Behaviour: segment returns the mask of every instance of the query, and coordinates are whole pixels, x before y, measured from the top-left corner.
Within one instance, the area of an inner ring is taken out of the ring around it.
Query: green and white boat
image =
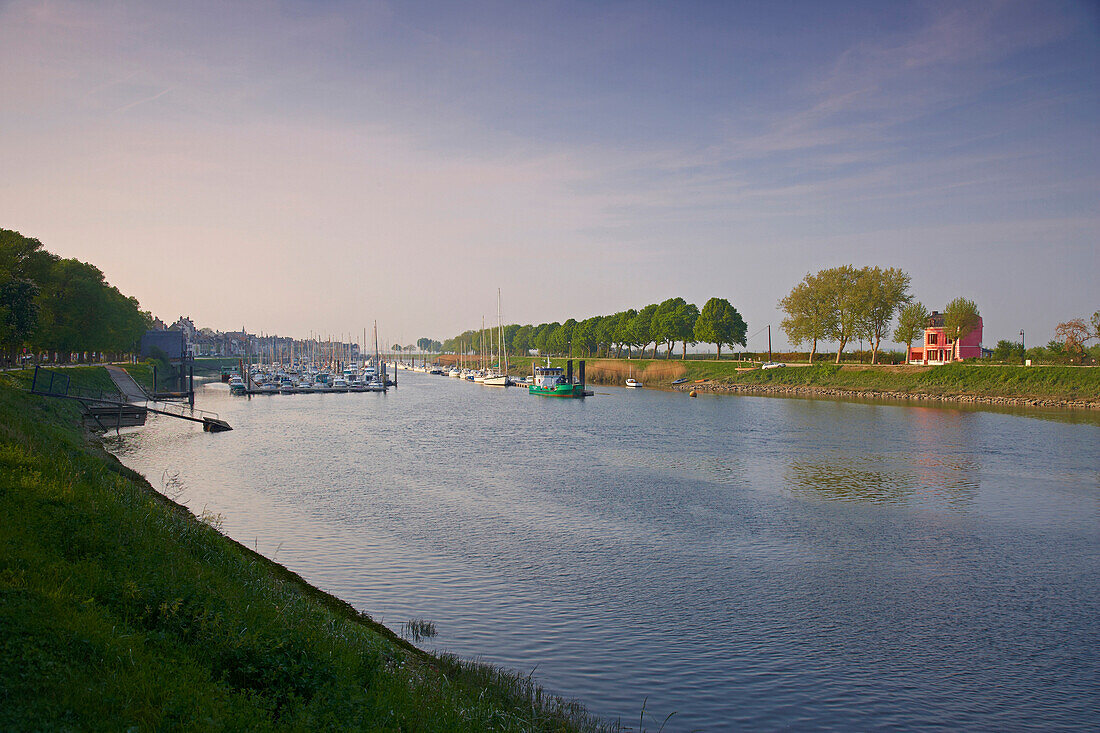
[[[558,367],[550,367],[548,359],[546,366],[533,365],[533,372],[532,383],[528,385],[529,394],[550,397],[583,398],[588,394],[585,389],[584,378],[584,362],[580,361],[579,380],[573,380],[572,361],[568,362],[568,370]]]

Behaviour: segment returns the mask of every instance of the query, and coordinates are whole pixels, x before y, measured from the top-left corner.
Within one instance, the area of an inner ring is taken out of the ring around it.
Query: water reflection
[[[898,504],[907,500],[915,491],[912,477],[887,471],[880,461],[869,459],[857,460],[844,463],[804,460],[793,461],[788,468],[786,478],[793,491],[828,499]]]

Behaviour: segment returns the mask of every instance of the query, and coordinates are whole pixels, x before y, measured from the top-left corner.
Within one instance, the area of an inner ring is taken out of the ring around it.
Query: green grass
[[[0,565],[0,729],[373,730],[573,730],[597,727],[579,708],[550,697],[529,679],[482,665],[422,652],[339,600],[304,583],[298,576],[227,538],[160,495],[81,432],[75,404],[26,394],[29,378],[26,372],[0,375]],[[101,380],[92,370],[79,370],[89,383]]]
[[[127,364],[123,366],[124,370],[136,381],[150,393],[158,391],[154,388],[153,381],[153,367],[150,361],[131,364]],[[161,374],[158,373],[158,382]],[[158,372],[161,366],[158,364]]]

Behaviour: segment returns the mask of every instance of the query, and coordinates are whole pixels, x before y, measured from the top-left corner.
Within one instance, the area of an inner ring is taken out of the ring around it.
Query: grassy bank
[[[679,378],[691,382],[704,379],[734,388],[748,389],[754,386],[764,389],[786,386],[844,392],[900,395],[967,396],[1088,402],[1100,402],[1100,368],[1061,366],[1006,366],[966,363],[937,366],[886,366],[818,364],[761,370],[745,362],[728,361],[617,359],[588,359],[586,365],[588,382],[595,384],[622,384],[631,374],[649,387],[667,387]],[[530,374],[532,358],[519,358],[510,371],[514,374]],[[565,359],[551,359],[553,365],[564,365]]]
[[[298,576],[229,539],[150,488],[143,478],[122,466],[79,429],[79,414],[72,403],[27,395],[28,374],[0,374],[0,560],[0,729],[219,729],[524,730],[579,730],[593,727],[580,709],[544,695],[526,678],[420,651],[344,603],[306,584]],[[99,384],[103,376],[91,371],[82,376]]]
[[[1100,401],[1100,369],[1058,366],[1042,367],[998,366],[974,364],[952,364],[932,367],[869,367],[824,365],[744,372],[727,379],[731,384],[813,386],[857,392],[866,392],[956,396],[966,395],[984,397],[1078,401]]]

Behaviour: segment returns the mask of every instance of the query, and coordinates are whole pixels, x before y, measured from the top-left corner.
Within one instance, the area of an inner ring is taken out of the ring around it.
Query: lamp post
[[[1026,357],[1026,349],[1024,339],[1024,331],[1022,328],[1019,333],[1021,341],[1020,340],[1021,350],[1021,359],[1023,364]]]

